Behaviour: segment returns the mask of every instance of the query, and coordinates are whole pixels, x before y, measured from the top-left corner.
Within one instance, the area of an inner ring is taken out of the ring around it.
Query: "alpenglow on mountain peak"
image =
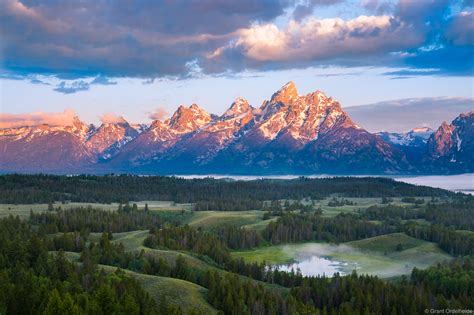
[[[179,106],[169,121],[169,127],[178,133],[187,133],[196,130],[200,128],[211,121],[212,121],[212,116],[207,112],[196,104],[194,103],[188,107],[182,106],[184,105]]]
[[[474,112],[461,115],[450,124],[445,123],[435,132],[418,129],[403,135],[388,133],[373,134],[355,124],[337,101],[318,90],[300,96],[294,82],[290,81],[276,92],[258,108],[254,108],[242,97],[237,97],[221,116],[212,115],[196,104],[188,106],[179,106],[170,118],[163,121],[155,120],[149,126],[131,125],[120,118],[103,123],[100,127],[88,126],[75,117],[72,126],[38,126],[0,129],[0,172],[93,173],[182,174],[396,174],[473,172],[473,127]]]
[[[224,113],[222,116],[223,118],[230,117],[234,117],[242,114],[247,112],[252,109],[252,108],[248,102],[245,98],[238,96],[231,105]]]
[[[284,103],[289,103],[298,98],[299,94],[296,86],[294,82],[293,81],[289,81],[275,93],[272,96],[270,102],[275,103],[279,102]]]

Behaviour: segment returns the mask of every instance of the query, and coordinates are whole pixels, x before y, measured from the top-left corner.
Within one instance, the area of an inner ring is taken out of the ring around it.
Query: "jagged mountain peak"
[[[276,92],[273,94],[270,100],[270,103],[282,103],[286,104],[290,103],[298,98],[298,93],[297,88],[294,82],[290,81],[287,83]]]
[[[95,130],[95,129],[94,125],[90,124],[91,125],[87,125],[83,122],[82,122],[78,116],[74,116],[73,119],[71,128],[72,133],[73,133],[85,140],[88,139]]]
[[[461,113],[459,117],[463,118],[466,117],[474,116],[474,111],[471,111],[467,113]]]
[[[467,113],[461,113],[453,122],[453,124],[456,124],[463,121],[467,119],[472,119],[470,118],[474,117],[474,111],[471,111]]]
[[[299,95],[293,81],[292,80],[271,96],[270,101],[264,101],[261,107],[257,110],[257,114],[260,120],[264,120],[278,112],[285,111],[299,112],[303,110],[317,111],[329,113],[329,111],[333,113],[333,115],[337,113],[344,113],[339,103],[332,98],[328,96],[323,92],[319,90],[303,95]]]
[[[362,129],[354,123],[342,109],[339,103],[318,90],[303,96],[299,96],[294,83],[290,81],[272,96],[271,101],[265,101],[258,111],[256,119],[259,124],[257,127],[264,138],[272,140],[283,137],[287,143],[296,142],[297,147],[317,138],[320,133],[324,133],[336,126],[346,128]]]
[[[198,104],[194,103],[190,105],[189,109],[197,111],[201,111],[203,110]]]
[[[184,105],[180,105],[174,113],[170,119],[170,121],[174,121],[180,117],[180,116],[188,114],[205,114],[209,115],[207,112],[198,105],[194,103],[187,107]]]
[[[103,129],[109,129],[113,130],[117,128],[123,128],[128,129],[126,128],[131,128],[135,129],[126,121],[121,121],[119,122],[108,122],[101,124],[98,128],[98,130]]]
[[[96,152],[102,153],[109,150],[119,148],[128,142],[132,140],[138,136],[139,132],[133,127],[121,116],[112,120],[104,121],[101,126],[92,133],[88,138],[86,143],[89,148]]]
[[[213,116],[203,109],[196,104],[192,104],[191,106],[187,107],[181,105],[167,122],[170,128],[174,130],[175,132],[180,134],[184,133],[188,133],[196,130],[207,124],[213,120]]]
[[[432,134],[428,140],[428,145],[429,159],[442,167],[450,167],[455,169],[457,168],[464,172],[472,172],[472,165],[474,165],[474,111],[466,114],[461,114],[453,120],[451,124],[443,122],[439,128]]]
[[[247,100],[241,97],[237,97],[231,105],[224,113],[221,117],[226,118],[235,117],[253,110],[253,109],[249,104]]]
[[[436,135],[443,134],[451,134],[453,130],[453,126],[445,121],[443,121],[440,126],[436,131],[434,134],[438,134]]]
[[[324,91],[317,90],[316,91],[309,93],[304,97],[311,103],[318,103],[335,104],[339,104],[338,102],[334,101],[332,97],[330,97],[323,92]]]
[[[84,124],[76,114],[73,118],[72,123],[73,126],[80,126]]]
[[[160,128],[166,128],[168,127],[167,124],[166,124],[160,120],[156,119],[158,120],[154,120],[151,124],[149,128],[149,130]]]

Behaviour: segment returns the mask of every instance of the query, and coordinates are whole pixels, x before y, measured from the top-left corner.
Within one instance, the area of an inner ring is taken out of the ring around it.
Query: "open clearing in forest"
[[[363,211],[372,206],[378,205],[379,206],[385,206],[388,204],[382,204],[382,198],[343,198],[355,203],[354,205],[348,205],[332,207],[327,205],[332,199],[332,197],[327,197],[326,199],[319,201],[315,201],[315,208],[321,207],[323,211],[323,216],[329,216],[327,217],[335,216],[340,213],[356,213],[359,211]],[[401,201],[402,197],[394,197],[390,204],[398,206],[410,207],[414,207],[414,204]],[[431,200],[431,197],[416,197],[416,199],[424,199],[426,203]],[[336,197],[337,201],[341,199],[340,197]]]
[[[261,223],[264,212],[255,210],[256,211],[196,211],[189,219],[187,223],[191,226],[198,228],[200,227],[206,229],[215,229],[227,225],[237,226],[238,227],[255,224]]]
[[[340,272],[349,273],[355,270],[361,274],[375,275],[386,278],[410,273],[414,267],[423,269],[442,261],[453,259],[449,255],[442,251],[436,244],[412,238],[402,233],[396,233],[342,244],[312,243],[292,244],[264,247],[255,250],[245,251],[236,251],[231,254],[235,257],[241,257],[250,262],[256,261],[260,262],[264,261],[270,264],[284,264],[306,260],[313,256],[325,257],[341,264]],[[397,251],[397,244],[400,245]]]

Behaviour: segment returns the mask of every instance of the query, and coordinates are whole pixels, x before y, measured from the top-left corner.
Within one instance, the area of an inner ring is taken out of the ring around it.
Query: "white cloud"
[[[209,58],[217,58],[228,50],[238,50],[248,59],[260,62],[277,62],[331,59],[344,56],[376,53],[401,50],[419,44],[423,41],[423,36],[414,31],[411,27],[399,19],[386,15],[379,16],[362,16],[349,20],[338,18],[318,19],[313,17],[299,22],[292,20],[284,28],[280,28],[274,24],[256,24],[248,28],[242,29],[238,32],[238,37],[228,45],[217,48],[214,52],[208,55]]]

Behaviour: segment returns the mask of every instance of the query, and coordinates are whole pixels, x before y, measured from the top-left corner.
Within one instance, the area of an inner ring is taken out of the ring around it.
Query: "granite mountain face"
[[[64,127],[43,125],[0,130],[0,172],[97,173],[177,174],[422,174],[447,174],[473,171],[474,142],[474,112],[462,114],[450,124],[444,123],[435,131],[428,128],[416,128],[405,134],[383,132],[372,134],[355,123],[342,108],[339,102],[319,91],[300,96],[294,82],[289,82],[275,93],[258,108],[253,108],[244,98],[237,98],[221,116],[211,115],[194,103],[190,107],[180,106],[170,119],[164,121],[156,120],[149,125],[130,125],[123,117],[112,123],[104,123],[97,128],[92,125],[87,125],[75,118],[72,125]]]
[[[427,165],[432,165],[443,172],[455,172],[457,173],[472,172],[474,167],[474,110],[468,113],[459,115],[451,124],[444,122],[430,137],[427,142],[427,153],[424,162]]]

